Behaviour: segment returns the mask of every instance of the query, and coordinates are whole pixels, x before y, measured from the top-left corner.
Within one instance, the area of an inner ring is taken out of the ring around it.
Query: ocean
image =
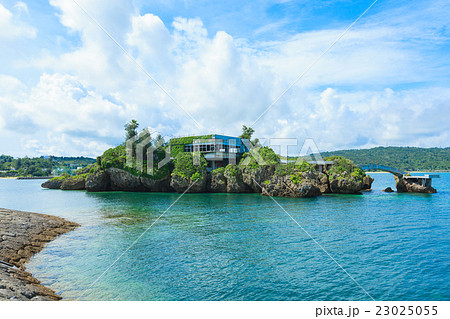
[[[442,178],[433,180],[433,185],[439,192],[435,194],[402,194],[381,192],[389,186],[395,189],[394,177],[387,173],[376,173],[372,191],[359,195],[325,195],[314,199],[275,198],[276,202],[258,194],[187,194],[183,196],[173,193],[136,193],[116,192],[94,193],[41,189],[42,180],[0,180],[0,207],[55,215],[80,223],[81,227],[52,241],[27,264],[27,270],[67,300],[339,300],[450,300],[450,232],[449,217],[450,195],[450,173],[438,173]]]

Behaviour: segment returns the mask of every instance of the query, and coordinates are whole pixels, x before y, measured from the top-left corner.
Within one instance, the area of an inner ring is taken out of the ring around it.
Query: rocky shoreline
[[[160,169],[154,166],[151,176],[144,171],[138,171],[123,162],[126,155],[123,150],[119,147],[109,150],[97,159],[97,163],[80,170],[75,176],[62,176],[54,178],[42,184],[43,188],[67,190],[85,190],[89,192],[116,191],[146,192],[209,193],[258,193],[264,196],[293,197],[314,197],[329,193],[340,194],[359,194],[363,191],[370,190],[373,179],[351,161],[342,157],[331,157],[329,163],[300,161],[293,163],[282,164],[276,154],[269,148],[259,148],[259,156],[264,159],[265,165],[260,165],[249,153],[245,153],[238,164],[232,164],[212,170],[207,170],[207,162],[202,156],[196,165],[192,153],[181,153],[165,166]]]
[[[25,271],[25,265],[33,255],[42,250],[46,243],[58,236],[68,232],[78,227],[80,225],[55,216],[11,210],[0,208],[0,261],[5,262],[0,264],[0,301],[7,300],[31,300],[35,301],[54,300],[62,299],[52,290],[44,286],[35,278],[29,272]]]

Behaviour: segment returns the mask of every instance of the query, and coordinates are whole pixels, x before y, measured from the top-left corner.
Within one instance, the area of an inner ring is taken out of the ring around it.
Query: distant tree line
[[[41,157],[31,158],[27,157],[21,158],[17,158],[7,155],[0,155],[0,177],[11,176],[48,176],[52,175],[53,170],[59,168],[61,172],[69,173],[78,167],[84,167],[95,162],[95,159],[84,157]]]
[[[357,165],[376,164],[394,167],[406,171],[416,171],[425,170],[429,171],[442,170],[450,170],[450,148],[427,148],[405,147],[375,147],[377,148],[365,149],[359,149],[343,150],[321,153],[322,157],[338,156],[342,156],[353,161]]]

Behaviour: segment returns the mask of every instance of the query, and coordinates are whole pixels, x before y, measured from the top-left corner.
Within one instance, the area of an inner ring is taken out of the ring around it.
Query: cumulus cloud
[[[28,11],[26,4],[22,2],[18,2],[15,6],[19,14],[14,15],[11,11],[6,8],[0,3],[0,40],[10,40],[18,37],[31,38],[36,37],[37,30],[35,28],[28,25],[19,20],[18,17],[21,11]]]
[[[167,135],[211,133],[239,134],[241,126],[253,123],[292,83],[342,32],[342,28],[303,32],[275,42],[254,42],[236,38],[223,30],[210,34],[201,19],[178,17],[164,22],[155,14],[140,14],[129,1],[77,1],[110,35],[106,33],[72,1],[50,0],[51,4],[58,10],[59,21],[71,36],[79,37],[80,44],[61,54],[44,53],[32,63],[43,73],[37,82],[25,85],[20,79],[7,75],[0,75],[0,128],[7,138],[14,132],[19,145],[35,154],[99,155],[105,149],[121,142],[123,138],[123,124],[134,117],[144,126],[150,126]],[[424,61],[423,46],[434,46],[446,39],[445,33],[431,35],[427,30],[422,36],[418,29],[394,20],[393,25],[386,23],[381,26],[370,21],[358,28],[353,29],[302,78],[297,85],[283,95],[255,125],[257,136],[271,138],[314,138],[321,150],[382,145],[449,146],[450,89],[437,85],[407,89],[394,86],[436,80],[434,60]],[[185,114],[186,110],[201,124],[200,128]],[[126,55],[109,36],[113,37],[131,56]],[[164,92],[154,81],[164,87]],[[421,41],[409,41],[413,37]],[[178,102],[173,102],[167,93]]]

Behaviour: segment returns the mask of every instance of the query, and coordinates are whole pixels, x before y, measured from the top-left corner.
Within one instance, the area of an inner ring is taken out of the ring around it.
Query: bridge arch
[[[368,164],[366,165],[360,165],[359,167],[363,170],[367,171],[374,170],[380,170],[391,173],[396,176],[401,177],[402,177],[408,173],[392,167],[382,165],[374,164]]]

